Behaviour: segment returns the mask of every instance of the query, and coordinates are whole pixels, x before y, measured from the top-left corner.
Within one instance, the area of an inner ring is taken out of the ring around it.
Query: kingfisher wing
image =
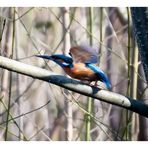
[[[97,53],[93,48],[87,45],[88,46],[76,46],[71,48],[70,50],[70,54],[72,57],[75,63],[97,63],[98,60]]]
[[[107,88],[110,89],[111,87],[110,81],[109,80],[107,76],[100,68],[95,66],[96,65],[90,64],[85,65],[90,68],[90,69],[94,71],[98,79],[99,80],[106,84]]]

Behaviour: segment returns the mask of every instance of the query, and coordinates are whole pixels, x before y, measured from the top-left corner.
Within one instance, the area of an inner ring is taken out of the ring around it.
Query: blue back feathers
[[[53,60],[54,59],[56,59],[54,60],[59,59],[63,60],[63,62],[71,64],[73,63],[73,59],[71,57],[60,54],[56,54],[51,56]]]
[[[109,80],[107,76],[100,68],[95,66],[95,65],[87,63],[86,62],[86,66],[90,68],[90,69],[94,71],[98,78],[98,80],[99,80],[105,83],[108,89],[112,88],[111,87],[110,81]]]

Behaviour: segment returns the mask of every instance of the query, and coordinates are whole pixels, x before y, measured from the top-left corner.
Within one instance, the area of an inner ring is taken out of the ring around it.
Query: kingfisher
[[[68,56],[67,56],[63,54],[54,54],[50,56],[48,55],[35,55],[38,57],[45,59],[51,60],[53,61],[63,68],[63,69],[70,77],[83,81],[91,83],[91,82],[95,81],[95,86],[96,86],[98,81],[104,82],[108,90],[109,88],[110,90],[111,86],[110,82],[107,76],[100,68],[95,65],[96,64],[98,60],[97,53],[93,48],[87,45],[88,46],[77,46],[70,48],[70,51]]]

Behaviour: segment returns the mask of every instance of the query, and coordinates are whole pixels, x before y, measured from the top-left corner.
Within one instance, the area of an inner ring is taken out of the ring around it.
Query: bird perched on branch
[[[106,74],[98,67],[93,64],[97,63],[97,53],[95,50],[88,46],[75,46],[77,47],[72,47],[70,50],[70,56],[68,56],[61,54],[55,54],[50,56],[46,55],[35,55],[38,57],[54,61],[55,62],[62,67],[67,74],[71,77],[79,80],[86,81],[90,82],[95,81],[95,86],[97,83],[97,81],[101,81],[101,82],[105,83],[107,88],[110,89],[111,87],[109,80]]]

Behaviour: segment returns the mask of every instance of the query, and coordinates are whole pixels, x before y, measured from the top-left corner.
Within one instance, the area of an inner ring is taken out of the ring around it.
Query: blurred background
[[[132,22],[129,8],[91,8],[87,7],[65,8],[61,7],[51,8],[30,8],[24,7],[14,8],[0,7],[0,55],[8,57],[27,64],[44,68],[62,75],[66,75],[58,65],[51,61],[45,61],[34,56],[37,54],[46,54],[50,55],[56,53],[67,54],[71,46],[84,45],[90,45],[98,51],[98,58],[99,62],[97,64],[109,77],[112,86],[111,91],[137,99],[138,97],[142,102],[147,102],[148,92],[143,69],[138,52],[138,50],[133,33]],[[65,141],[83,141],[87,140],[98,141],[148,140],[148,120],[145,118],[119,107],[96,100],[92,101],[92,109],[88,111],[88,106],[90,98],[64,89],[63,88],[22,75],[8,71],[0,68],[0,141],[7,140],[16,141],[23,140],[28,141],[33,140],[44,141],[42,140]]]

